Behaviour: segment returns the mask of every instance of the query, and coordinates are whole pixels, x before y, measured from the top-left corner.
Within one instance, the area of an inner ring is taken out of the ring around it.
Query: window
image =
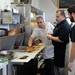
[[[58,3],[59,7],[60,8],[67,8],[72,5],[75,5],[75,0],[60,0],[58,1],[59,5]]]

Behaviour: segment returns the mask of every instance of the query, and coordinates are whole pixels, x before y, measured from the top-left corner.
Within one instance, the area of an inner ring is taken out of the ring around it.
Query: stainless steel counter
[[[11,62],[29,62],[30,60],[35,58],[45,47],[46,46],[41,45],[37,48],[35,48],[37,49],[31,52],[27,52],[17,51],[14,53],[14,59],[11,60]],[[22,59],[22,57],[23,57],[23,58]]]

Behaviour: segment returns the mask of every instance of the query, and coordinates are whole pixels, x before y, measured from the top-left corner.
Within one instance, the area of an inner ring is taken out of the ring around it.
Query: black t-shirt
[[[52,41],[54,46],[62,44],[63,46],[63,44],[67,44],[69,41],[69,37],[70,29],[71,29],[69,25],[66,20],[63,20],[61,23],[57,24],[57,25],[54,30],[53,32],[53,36],[60,37],[58,38],[62,41],[60,42],[58,42]]]
[[[75,24],[71,29],[70,38],[71,36],[71,41],[74,42],[75,42]]]
[[[52,42],[54,46],[54,61],[55,65],[60,67],[64,67],[65,63],[65,58],[66,46],[69,41],[70,28],[71,28],[69,24],[68,24],[66,20],[63,20],[61,23],[57,24],[57,25],[54,30],[53,35],[53,36],[60,37],[58,38],[62,41],[61,42],[57,42],[53,41]]]

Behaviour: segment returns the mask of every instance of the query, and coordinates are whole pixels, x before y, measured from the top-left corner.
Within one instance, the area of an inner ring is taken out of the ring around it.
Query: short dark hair
[[[41,18],[42,19],[44,18],[42,16],[38,16],[37,15],[36,20]]]
[[[68,8],[68,13],[69,13],[72,14],[70,13],[75,13],[75,5],[71,6]]]
[[[57,10],[56,13],[60,12],[61,15],[65,17],[65,13],[64,10]]]

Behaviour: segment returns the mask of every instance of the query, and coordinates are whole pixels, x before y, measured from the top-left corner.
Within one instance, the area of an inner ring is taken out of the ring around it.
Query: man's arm
[[[53,35],[48,34],[47,37],[52,40],[56,42],[63,42],[58,38],[60,37],[51,36]]]
[[[75,25],[74,25],[71,32],[71,40],[72,44],[70,57],[70,62],[74,62],[72,61],[75,60]]]
[[[37,30],[35,29],[34,28],[33,32],[30,37],[28,42],[28,46],[31,47],[33,42],[34,38],[37,37]]]
[[[28,42],[28,46],[31,47],[33,42],[33,38],[31,37],[30,37]]]
[[[75,42],[72,42],[71,52],[70,57],[70,62],[73,62],[75,59]]]

